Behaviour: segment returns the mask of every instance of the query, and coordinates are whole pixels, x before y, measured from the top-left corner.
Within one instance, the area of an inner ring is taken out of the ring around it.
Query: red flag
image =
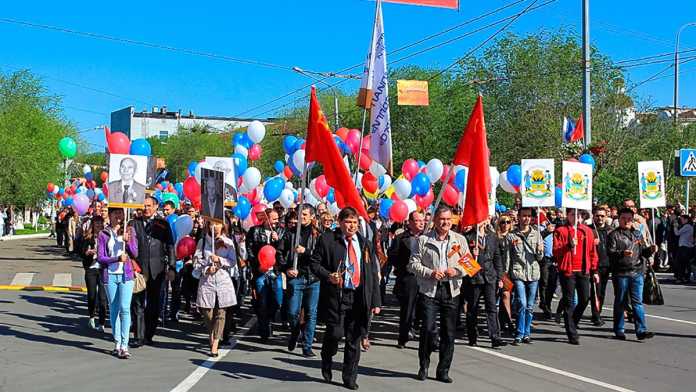
[[[331,132],[325,116],[320,107],[314,86],[312,86],[309,112],[305,156],[306,162],[317,162],[322,164],[327,184],[334,188],[336,202],[340,208],[351,207],[355,208],[360,215],[367,220],[369,219],[363,203],[345,164],[340,154]]]
[[[489,150],[487,144],[487,140],[482,99],[479,95],[464,132],[460,140],[452,164],[467,166],[469,170],[466,189],[466,199],[461,224],[465,226],[477,224],[488,218],[488,196],[491,187],[489,163]]]
[[[574,142],[580,140],[584,138],[584,129],[583,114],[581,113],[576,123],[575,129],[574,130],[570,137],[570,142]]]

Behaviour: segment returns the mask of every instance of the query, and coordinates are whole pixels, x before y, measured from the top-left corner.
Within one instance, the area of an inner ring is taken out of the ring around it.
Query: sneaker
[[[522,339],[522,341],[523,343],[528,344],[532,344],[532,339],[528,336],[527,336]]]
[[[520,345],[522,343],[522,339],[518,338],[515,338],[513,342],[512,341],[511,345],[516,346]]]

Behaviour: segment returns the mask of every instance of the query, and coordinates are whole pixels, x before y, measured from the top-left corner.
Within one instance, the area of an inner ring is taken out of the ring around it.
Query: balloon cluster
[[[66,207],[71,206],[77,214],[82,215],[86,214],[93,201],[105,201],[106,195],[102,189],[97,186],[96,182],[87,178],[83,177],[70,179],[67,186],[63,188],[50,182],[47,185],[47,196],[60,202]],[[91,168],[86,164],[83,170],[91,174]]]

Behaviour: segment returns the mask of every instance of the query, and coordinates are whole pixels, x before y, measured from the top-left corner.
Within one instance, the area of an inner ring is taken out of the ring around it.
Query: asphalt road
[[[206,356],[206,336],[201,325],[189,319],[163,328],[156,338],[157,346],[132,349],[133,358],[128,361],[118,360],[107,354],[113,347],[109,335],[93,332],[85,328],[86,298],[83,293],[0,291],[0,391],[86,391],[90,390],[178,391],[212,391],[223,390],[246,391],[311,391],[344,390],[338,383],[330,387],[321,380],[319,359],[307,359],[285,350],[286,334],[281,332],[265,346],[253,334],[254,317],[246,317],[234,346],[215,361]],[[467,347],[463,332],[459,333],[451,375],[456,382],[448,386],[432,380],[421,382],[414,379],[418,366],[417,343],[411,342],[404,351],[394,347],[398,320],[395,307],[387,307],[384,315],[374,320],[372,349],[361,358],[358,382],[363,391],[420,391],[424,388],[436,388],[440,391],[626,391],[693,391],[696,371],[696,287],[671,285],[665,281],[663,288],[667,305],[648,307],[648,325],[657,335],[654,339],[639,343],[627,328],[628,342],[611,340],[610,319],[605,327],[596,328],[585,322],[581,324],[581,347],[567,344],[563,328],[553,322],[538,321],[533,331],[534,344],[491,351],[482,338],[478,348]],[[334,380],[340,380],[341,353],[335,358]],[[435,352],[431,362],[431,375],[437,361]],[[30,264],[45,262],[50,267],[50,261],[29,260]],[[2,252],[3,264],[12,255]]]

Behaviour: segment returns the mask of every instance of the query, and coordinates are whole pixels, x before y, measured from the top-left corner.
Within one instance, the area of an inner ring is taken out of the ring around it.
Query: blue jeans
[[[301,276],[289,281],[288,288],[289,292],[288,315],[288,320],[290,325],[291,333],[296,337],[299,333],[299,316],[301,309],[304,309],[305,322],[304,341],[304,351],[311,351],[313,342],[317,318],[317,311],[320,289],[320,281],[309,284],[307,277]]]
[[[533,318],[533,313],[538,285],[538,281],[530,281],[514,280],[515,296],[518,305],[517,308],[517,338],[521,339],[525,337],[529,337],[531,333],[531,326]]]
[[[613,325],[614,333],[619,335],[624,333],[624,309],[627,295],[630,295],[631,301],[633,308],[633,316],[635,324],[635,330],[637,334],[643,333],[647,331],[647,327],[642,297],[643,297],[643,292],[644,278],[643,274],[636,274],[633,276],[619,276],[613,278],[615,294],[613,313]]]
[[[128,345],[131,323],[131,317],[130,312],[134,281],[125,281],[125,274],[108,274],[107,291],[109,303],[110,322],[112,327],[112,332],[117,348],[127,349]]]
[[[283,301],[282,278],[281,274],[276,275],[267,273],[256,277],[254,282],[256,293],[257,327],[260,338],[266,338],[270,337],[271,331],[270,326],[271,320],[275,314],[276,310],[279,309]]]

